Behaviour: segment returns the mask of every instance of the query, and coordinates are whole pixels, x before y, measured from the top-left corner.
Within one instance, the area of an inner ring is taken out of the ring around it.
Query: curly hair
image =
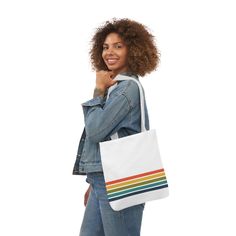
[[[106,21],[104,25],[98,28],[96,32],[91,41],[92,45],[90,52],[90,56],[93,69],[98,70],[108,70],[108,69],[102,57],[103,45],[107,35],[111,33],[117,33],[122,39],[128,48],[127,65],[129,72],[142,76],[155,70],[159,64],[160,60],[160,54],[155,44],[154,40],[154,36],[148,31],[147,27],[142,24],[132,20],[128,19],[122,19],[118,20],[114,18],[114,19],[110,21]]]

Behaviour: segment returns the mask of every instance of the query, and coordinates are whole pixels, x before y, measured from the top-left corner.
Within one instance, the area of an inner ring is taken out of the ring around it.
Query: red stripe
[[[145,176],[161,172],[165,171],[163,170],[165,169],[161,169],[153,171],[152,171],[136,175],[127,177],[112,181],[106,182],[106,185],[117,183],[128,180],[134,179],[136,178]]]

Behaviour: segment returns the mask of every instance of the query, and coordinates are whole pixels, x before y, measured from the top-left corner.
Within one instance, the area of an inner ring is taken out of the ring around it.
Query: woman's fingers
[[[115,76],[115,74],[111,71],[97,71],[96,74],[96,87],[107,88],[116,83],[117,82],[113,79]]]
[[[84,196],[84,206],[88,205],[87,204],[88,198],[90,193],[91,187],[90,185],[86,192]]]

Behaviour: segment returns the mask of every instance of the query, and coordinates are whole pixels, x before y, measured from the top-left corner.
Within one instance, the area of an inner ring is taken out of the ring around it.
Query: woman
[[[124,209],[120,211],[114,211],[110,206],[107,198],[103,173],[99,148],[99,142],[110,140],[110,136],[117,132],[119,138],[141,132],[140,122],[141,122],[140,112],[139,91],[137,84],[133,80],[118,81],[114,80],[119,73],[139,80],[138,76],[142,76],[155,70],[159,62],[159,54],[154,42],[153,37],[148,31],[145,26],[137,22],[127,19],[114,20],[105,23],[102,27],[98,28],[92,40],[92,47],[90,52],[92,65],[96,71],[96,85],[92,99],[82,104],[84,115],[85,126],[78,149],[76,161],[74,167],[73,174],[78,175],[87,175],[86,181],[90,184],[84,198],[84,204],[86,207],[80,232],[80,236],[136,236],[140,235],[142,217],[145,204],[141,204]],[[146,129],[149,129],[149,123],[147,107],[145,102],[145,122]],[[107,89],[116,84],[116,86],[111,92],[108,99],[106,101]]]

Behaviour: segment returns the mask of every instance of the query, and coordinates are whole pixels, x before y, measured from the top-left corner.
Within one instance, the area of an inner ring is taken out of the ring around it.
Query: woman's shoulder
[[[119,80],[117,81],[117,85],[115,89],[114,88],[114,92],[117,92],[125,94],[125,93],[138,92],[139,92],[138,84],[133,80],[139,80],[128,76],[126,76],[126,80]]]
[[[120,80],[122,81],[118,81],[117,84],[116,88],[113,91],[114,95],[119,94],[125,96],[133,106],[134,106],[139,103],[140,96],[139,87],[137,83],[133,80]],[[136,79],[134,80],[138,80],[138,81],[140,80]],[[142,85],[141,86],[142,88]]]

